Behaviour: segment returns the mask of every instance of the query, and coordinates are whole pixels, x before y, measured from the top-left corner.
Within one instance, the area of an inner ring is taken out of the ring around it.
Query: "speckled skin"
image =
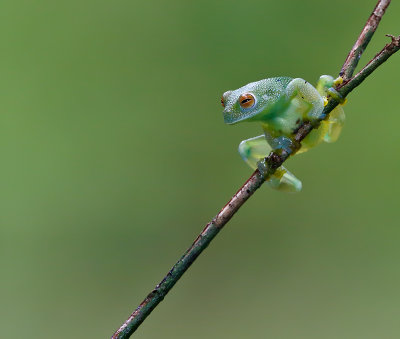
[[[222,101],[224,108],[223,114],[225,123],[230,124],[246,121],[256,121],[260,123],[265,134],[257,137],[242,141],[239,146],[239,152],[243,159],[253,168],[257,168],[257,162],[269,154],[271,150],[282,148],[289,152],[293,134],[304,121],[313,121],[319,117],[324,107],[324,98],[327,94],[328,89],[333,85],[333,78],[329,76],[321,76],[317,86],[318,90],[305,80],[298,78],[280,77],[264,79],[256,82],[250,83],[236,90],[228,91],[223,94]],[[330,115],[329,120],[322,122],[319,128],[314,130],[303,140],[301,148],[297,153],[302,153],[322,142],[332,142],[337,139],[344,122],[344,111],[339,105]],[[278,190],[296,192],[301,190],[302,184],[297,178],[282,166],[268,181],[269,185]],[[244,95],[251,98],[250,107],[242,101]]]

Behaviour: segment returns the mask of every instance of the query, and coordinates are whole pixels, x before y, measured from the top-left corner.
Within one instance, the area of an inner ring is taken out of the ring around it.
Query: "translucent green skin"
[[[247,121],[256,121],[261,123],[264,133],[260,136],[242,141],[239,146],[239,152],[242,157],[253,169],[257,168],[257,162],[265,157],[273,150],[282,148],[290,153],[291,138],[303,122],[317,120],[324,108],[324,98],[333,84],[334,79],[330,76],[321,76],[316,88],[306,81],[299,78],[280,77],[264,79],[256,82],[250,83],[236,90],[224,92],[223,99],[224,109],[223,113],[225,123],[230,124]],[[338,138],[344,122],[345,116],[341,106],[337,106],[331,113],[328,120],[322,122],[319,128],[312,131],[302,142],[301,149],[296,153],[302,153],[322,142],[334,142]],[[301,191],[302,186],[301,181],[282,166],[277,171],[268,181],[269,185],[278,190],[293,192]],[[239,98],[246,94],[250,94],[256,99],[252,107],[244,108],[240,105]]]

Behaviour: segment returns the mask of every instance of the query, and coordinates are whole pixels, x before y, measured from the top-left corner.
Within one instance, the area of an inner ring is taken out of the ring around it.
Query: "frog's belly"
[[[318,129],[313,129],[305,138],[301,143],[301,147],[297,154],[305,152],[321,143],[324,139],[329,127],[325,122],[322,122]],[[277,148],[280,142],[282,147],[285,143],[290,148],[291,139],[293,136],[293,132],[289,134],[285,134],[280,131],[276,131],[275,129],[271,129],[267,124],[263,124],[263,128],[265,136],[268,142],[272,148]]]

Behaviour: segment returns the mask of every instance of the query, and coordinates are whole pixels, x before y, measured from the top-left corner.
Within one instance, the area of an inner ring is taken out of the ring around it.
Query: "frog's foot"
[[[253,169],[257,169],[259,161],[264,158],[268,156],[272,150],[282,150],[289,154],[293,154],[293,151],[295,144],[291,139],[285,136],[281,136],[274,138],[270,141],[271,145],[267,142],[264,134],[259,136],[242,141],[239,145],[238,151],[243,160]],[[301,144],[297,144],[298,148],[300,148]]]
[[[289,171],[283,166],[280,166],[267,180],[268,185],[272,188],[284,192],[289,192],[291,193],[300,192],[302,188],[302,182],[298,179]],[[264,159],[258,162],[258,169],[265,178],[267,171],[268,167]]]
[[[278,136],[280,137],[273,138],[271,141],[271,145],[275,151],[279,150],[283,150],[285,152],[289,154],[292,154],[301,147],[300,143],[296,142],[290,138],[286,136]]]
[[[316,88],[319,93],[322,97],[326,97],[327,95],[327,89],[333,86],[334,80],[335,79],[331,76],[329,75],[321,75],[317,83]]]
[[[331,87],[327,89],[327,94],[338,102],[339,102],[340,105],[345,105],[347,103],[347,99],[340,94],[334,87]]]
[[[334,80],[333,83],[334,87],[338,87],[337,86],[342,84],[343,82],[343,78],[340,76]]]
[[[271,146],[268,143],[263,134],[259,136],[242,141],[239,145],[239,153],[243,159],[251,168],[256,169],[258,168],[262,175],[267,174],[267,166],[265,159],[272,150]],[[268,185],[277,190],[287,192],[299,192],[302,186],[301,181],[297,179],[294,175],[281,166],[275,172],[267,181]]]
[[[297,178],[289,171],[285,167],[281,166],[275,172],[267,181],[268,185],[274,189],[284,192],[289,192],[291,193],[300,192],[302,188],[302,182]]]
[[[323,98],[324,96],[324,106],[326,106],[328,102],[327,97],[330,96],[340,103],[342,105],[344,105],[347,101],[347,99],[342,97],[342,96],[335,88],[343,83],[343,78],[339,76],[339,77],[335,79],[331,76],[327,75],[322,75],[319,79],[316,87],[319,93]]]
[[[272,149],[266,140],[264,134],[259,136],[242,141],[239,145],[238,151],[243,160],[253,169],[257,169],[257,162],[261,159],[265,158],[271,151]]]

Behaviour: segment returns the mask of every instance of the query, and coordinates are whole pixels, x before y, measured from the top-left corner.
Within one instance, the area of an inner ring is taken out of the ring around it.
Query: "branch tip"
[[[391,34],[385,34],[386,37],[390,37],[391,39],[391,44],[396,45],[394,46],[399,46],[400,44],[400,36],[395,36]]]
[[[373,11],[368,19],[355,43],[349,53],[345,61],[339,74],[343,79],[345,83],[352,77],[354,72],[361,57],[377,28],[385,12],[391,1],[392,0],[379,0],[376,5]]]

